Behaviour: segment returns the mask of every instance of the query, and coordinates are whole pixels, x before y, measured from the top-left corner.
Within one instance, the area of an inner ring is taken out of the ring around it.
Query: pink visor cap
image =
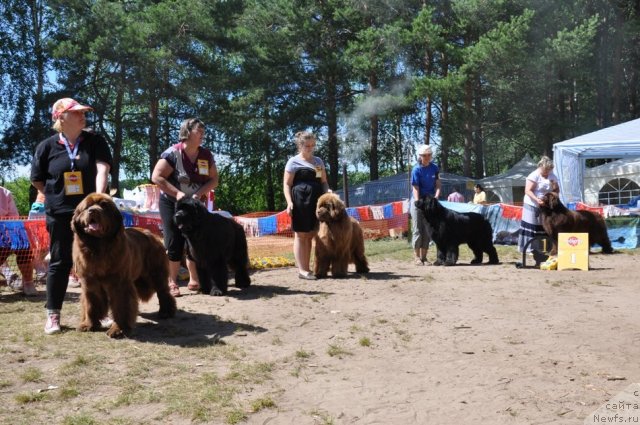
[[[90,111],[94,109],[89,106],[82,105],[75,100],[71,98],[62,98],[55,102],[52,108],[52,120],[55,121],[59,119],[62,114],[68,111]]]

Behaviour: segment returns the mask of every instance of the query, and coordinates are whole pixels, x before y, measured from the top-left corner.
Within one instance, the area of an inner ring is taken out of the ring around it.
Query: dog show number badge
[[[197,166],[199,175],[209,175],[209,171],[208,162],[207,160],[199,159],[197,162]]]
[[[73,171],[69,172],[64,172],[64,186],[66,195],[80,195],[84,194],[82,180],[82,175],[80,171]]]

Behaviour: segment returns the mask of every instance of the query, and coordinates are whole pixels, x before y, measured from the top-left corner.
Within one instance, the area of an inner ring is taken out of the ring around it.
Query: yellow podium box
[[[589,250],[590,246],[589,242],[588,233],[558,233],[558,261],[557,270],[573,269],[584,270],[589,270]]]

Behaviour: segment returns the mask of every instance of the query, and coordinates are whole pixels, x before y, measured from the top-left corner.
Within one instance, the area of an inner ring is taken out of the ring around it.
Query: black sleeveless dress
[[[292,192],[293,211],[292,212],[292,229],[296,232],[308,232],[318,230],[319,224],[315,212],[318,199],[323,193],[321,179],[316,176],[316,170],[309,168],[304,168],[296,171],[294,177]]]

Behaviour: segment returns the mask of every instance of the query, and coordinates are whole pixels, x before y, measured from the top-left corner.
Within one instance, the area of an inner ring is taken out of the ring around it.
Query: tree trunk
[[[150,162],[149,179],[154,167],[159,157],[159,140],[158,136],[159,122],[159,97],[153,92],[151,96],[149,108],[149,158]]]
[[[607,29],[599,29],[597,33],[596,48],[598,52],[603,52],[595,56],[598,64],[594,67],[597,73],[596,77],[596,81],[599,81],[595,88],[596,92],[596,124],[598,128],[604,128],[606,124],[608,114],[607,109],[607,93],[609,92],[608,79],[606,68],[608,64],[607,59],[608,46],[607,33]]]
[[[33,148],[35,148],[35,144],[46,137],[49,131],[48,126],[44,124],[48,121],[48,109],[44,99],[44,84],[46,75],[45,65],[46,59],[43,46],[42,37],[42,28],[44,16],[44,5],[36,1],[30,1],[33,33],[34,52],[36,67],[36,86],[34,96],[34,106],[32,124]]]
[[[621,88],[623,73],[622,69],[623,65],[622,60],[623,35],[622,33],[625,23],[622,15],[622,11],[616,8],[616,20],[614,40],[614,45],[612,61],[613,71],[612,80],[611,103],[611,123],[614,125],[620,123],[621,118],[620,113],[621,113],[620,108],[622,103],[621,94]],[[633,91],[634,87],[635,86],[631,86]]]
[[[402,127],[402,120],[401,116],[397,115],[395,119],[393,131],[394,134],[393,139],[394,148],[394,152],[396,159],[396,168],[394,171],[397,173],[405,171],[405,159],[403,146],[402,133],[401,129]]]
[[[326,90],[327,96],[326,103],[326,107],[328,134],[327,146],[329,171],[328,176],[328,181],[330,188],[334,189],[338,187],[339,166],[338,151],[339,149],[337,135],[338,128],[337,121],[337,111],[336,88],[333,76],[327,76],[326,85]]]
[[[379,121],[377,114],[373,114],[370,118],[370,153],[369,157],[370,179],[371,181],[378,180],[379,176],[378,149],[378,143]],[[377,75],[373,72],[369,77],[369,92],[371,96],[375,95],[378,85]]]
[[[265,193],[266,202],[268,211],[275,211],[275,196],[273,176],[272,142],[271,136],[265,133],[263,137],[263,151],[265,156],[264,161],[264,173],[266,178]]]
[[[484,141],[482,125],[483,121],[483,112],[482,99],[481,82],[478,75],[475,82],[475,102],[474,106],[475,112],[474,139],[475,165],[475,175],[481,178],[486,176],[484,160]]]
[[[440,167],[443,172],[448,171],[448,159],[451,142],[450,133],[448,129],[449,113],[449,102],[448,95],[444,94],[442,97],[440,130],[441,136],[440,163]],[[448,59],[445,53],[443,55],[443,63],[442,67],[443,71],[443,79],[448,78]],[[432,104],[431,96],[428,100],[428,113],[431,114]],[[430,129],[428,129],[428,130],[430,134]]]
[[[564,75],[561,73],[558,80],[562,82],[562,89],[559,90],[557,97],[557,108],[558,112],[556,126],[557,130],[556,134],[552,134],[551,139],[555,136],[560,140],[566,140],[564,128],[567,128],[566,121],[566,97],[564,79]],[[550,156],[549,152],[544,152],[544,154]]]
[[[432,110],[433,104],[432,95],[427,95],[426,99],[425,122],[424,144],[429,145],[430,143],[430,137],[433,125],[433,114]],[[424,55],[425,75],[430,76],[432,72],[433,67],[432,54],[428,53]]]
[[[473,88],[471,78],[469,76],[464,85],[465,94],[464,95],[464,114],[463,135],[464,139],[463,168],[463,175],[468,176],[472,175],[471,170],[471,157],[473,149],[473,136],[472,132],[473,126],[472,120],[473,116],[472,104],[473,100]],[[476,175],[475,177],[480,177]]]
[[[123,139],[123,132],[124,134],[122,115],[123,117],[123,108],[126,77],[126,68],[125,64],[120,64],[119,78],[119,82],[116,88],[116,95],[114,109],[114,140],[113,163],[110,174],[111,174],[111,190],[115,189],[116,193],[120,195],[119,179],[120,167],[122,155]]]
[[[36,67],[36,86],[34,96],[34,108],[29,131],[31,139],[31,147],[30,151],[33,152],[38,142],[46,137],[49,131],[48,125],[44,124],[48,122],[48,108],[44,98],[45,66],[45,57],[42,40],[42,28],[44,16],[44,5],[35,1],[30,1],[31,19],[32,22],[34,55]],[[37,195],[37,190],[30,184],[29,191],[29,202],[30,206],[35,200]]]

